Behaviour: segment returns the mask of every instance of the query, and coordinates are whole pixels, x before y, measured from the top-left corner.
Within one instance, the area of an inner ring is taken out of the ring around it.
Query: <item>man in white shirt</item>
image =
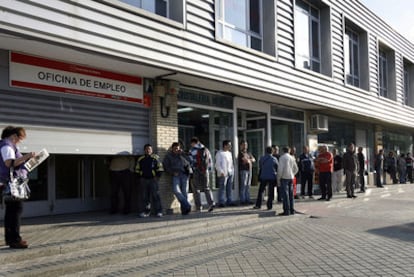
[[[222,146],[223,144],[223,149],[217,152],[215,157],[216,161],[215,164],[215,168],[217,172],[218,183],[219,187],[219,207],[230,206],[234,206],[232,199],[232,191],[234,175],[234,166],[232,154],[231,149],[232,145],[230,140],[224,140]],[[225,191],[226,193],[226,200],[225,197]]]
[[[298,167],[294,157],[289,154],[290,150],[289,147],[283,147],[282,150],[283,154],[279,159],[278,174],[277,172],[278,179],[278,183],[281,188],[280,190],[282,198],[284,212],[280,214],[286,216],[295,214],[294,206],[293,187],[293,180],[295,176],[298,171]]]

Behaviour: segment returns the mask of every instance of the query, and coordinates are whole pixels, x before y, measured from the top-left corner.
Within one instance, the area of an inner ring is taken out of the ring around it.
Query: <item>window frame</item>
[[[379,96],[383,97],[388,98],[388,62],[386,50],[379,48],[378,53],[378,90]]]
[[[360,36],[359,32],[348,26],[346,26],[345,33],[345,49],[344,54],[345,54],[344,58],[345,68],[345,78],[346,84],[352,85],[360,88],[361,59],[360,54]],[[355,56],[357,59],[357,72],[355,72]]]
[[[263,52],[264,48],[264,37],[263,33],[264,31],[263,0],[244,0],[246,9],[244,15],[246,19],[246,25],[243,29],[232,24],[226,21],[225,14],[225,2],[229,0],[216,0],[216,23],[217,21],[216,27],[217,29],[216,36],[225,41],[238,45],[242,47],[246,47],[250,49],[258,51]],[[257,33],[251,30],[251,24],[250,20],[251,16],[250,5],[250,1],[258,1],[259,10],[258,11],[260,24],[259,22],[260,33]],[[233,30],[242,34],[245,36],[245,44],[238,43],[230,38],[226,37],[226,28]],[[260,40],[260,49],[252,48],[252,38]]]
[[[305,1],[299,0],[296,0],[294,9],[295,19],[295,29],[294,33],[295,35],[295,42],[299,40],[297,36],[303,33],[299,33],[298,31],[296,18],[298,17],[297,13],[301,13],[305,15],[308,19],[307,33],[308,39],[308,51],[307,56],[302,53],[297,53],[298,48],[297,48],[295,43],[295,60],[299,60],[296,57],[301,57],[300,60],[304,60],[308,62],[306,67],[303,63],[300,67],[311,70],[318,73],[322,73],[322,51],[321,47],[322,43],[321,28],[321,9]],[[318,52],[316,57],[314,51],[314,47],[313,43],[315,39],[315,35],[313,31],[313,23],[316,22],[318,28],[317,32],[317,36]],[[297,4],[299,1],[306,5],[307,9],[306,11],[303,7]],[[312,13],[312,9],[317,10],[317,17]]]

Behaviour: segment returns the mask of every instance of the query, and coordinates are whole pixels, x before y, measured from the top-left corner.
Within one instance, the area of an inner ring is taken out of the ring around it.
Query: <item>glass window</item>
[[[321,47],[320,24],[320,10],[301,0],[297,0],[295,7],[295,57],[298,65],[303,68],[310,69],[317,72],[321,72]]]
[[[30,172],[28,176],[29,178],[29,184],[31,192],[31,195],[28,201],[32,201],[47,200],[48,198],[48,162],[47,160],[41,164],[31,172]]]
[[[82,180],[82,160],[78,156],[72,155],[57,155],[55,160],[56,176],[56,199],[75,198],[80,198],[81,194]]]
[[[262,15],[261,10],[262,4],[262,0],[216,0],[218,19],[218,30],[217,35],[222,39],[229,41],[233,43],[260,51],[263,49],[262,24]]]
[[[410,89],[409,82],[410,84],[409,73],[407,68],[404,64],[404,83],[403,81],[404,87],[404,103],[405,105],[409,105],[409,93]]]
[[[295,147],[299,152],[304,145],[304,123],[298,123],[281,120],[272,119],[271,124],[271,131],[272,145],[276,145],[280,147],[285,146]]]
[[[359,87],[359,60],[359,34],[348,27],[345,32],[345,67],[346,83],[355,86]]]
[[[387,59],[386,52],[380,49],[379,52],[378,60],[379,64],[379,92],[380,96],[387,97],[388,95],[388,89],[387,72]]]
[[[169,6],[169,0],[118,0],[120,1],[133,6],[143,9],[156,14],[159,15],[169,18],[168,8]]]

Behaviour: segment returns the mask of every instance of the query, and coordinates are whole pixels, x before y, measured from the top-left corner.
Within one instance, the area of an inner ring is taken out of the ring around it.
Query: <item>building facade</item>
[[[11,124],[25,126],[29,138],[21,145],[22,152],[46,148],[51,154],[50,158],[31,174],[32,199],[27,203],[26,216],[88,211],[107,208],[109,204],[108,160],[114,155],[127,151],[134,155],[142,154],[144,143],[151,143],[162,158],[173,141],[181,141],[186,149],[192,136],[197,136],[213,153],[220,149],[223,139],[232,139],[235,158],[240,140],[247,139],[251,153],[259,158],[267,145],[294,145],[299,153],[305,144],[316,150],[318,144],[324,143],[342,150],[350,142],[363,147],[367,158],[367,170],[371,172],[373,156],[379,148],[400,153],[412,152],[414,120],[414,45],[394,30],[357,0],[332,1],[324,0],[83,0],[30,1],[22,0],[9,0],[0,2],[0,128]],[[166,174],[160,181],[164,208],[176,208],[176,204]],[[238,196],[238,181],[236,177],[233,193]],[[253,176],[257,176],[257,165],[253,166]],[[211,181],[216,187],[213,171]],[[139,194],[135,186],[134,195]]]

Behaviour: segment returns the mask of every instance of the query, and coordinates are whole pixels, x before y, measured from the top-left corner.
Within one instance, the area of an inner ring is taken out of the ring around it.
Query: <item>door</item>
[[[249,148],[249,152],[255,157],[256,161],[252,166],[252,184],[250,185],[254,186],[258,185],[258,180],[259,164],[258,162],[261,156],[263,156],[264,152],[265,144],[265,129],[254,129],[250,130],[246,130],[245,133],[245,138],[248,143]]]

